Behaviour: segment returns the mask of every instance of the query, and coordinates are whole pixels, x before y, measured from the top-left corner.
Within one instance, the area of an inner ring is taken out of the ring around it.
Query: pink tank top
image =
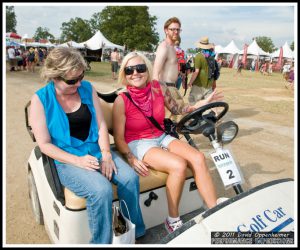
[[[127,97],[124,93],[120,93],[124,101],[125,107],[125,114],[126,118],[125,129],[125,138],[126,144],[134,140],[145,139],[156,138],[162,135],[164,132],[155,127],[155,125],[143,114],[141,110],[136,107]],[[152,91],[153,112],[153,116],[164,130],[164,122],[165,114],[164,99],[160,85],[158,81],[152,81],[151,85]]]

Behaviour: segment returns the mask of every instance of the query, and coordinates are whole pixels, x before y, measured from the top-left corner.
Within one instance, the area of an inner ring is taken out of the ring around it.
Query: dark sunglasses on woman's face
[[[78,77],[74,79],[69,80],[65,79],[62,77],[61,76],[59,77],[58,78],[66,83],[66,84],[70,85],[74,85],[79,81],[81,81],[84,77],[84,72],[85,74],[84,70],[83,73]]]
[[[125,75],[132,75],[136,69],[137,73],[145,73],[147,69],[146,64],[137,64],[139,65],[125,67],[124,71],[125,73]]]

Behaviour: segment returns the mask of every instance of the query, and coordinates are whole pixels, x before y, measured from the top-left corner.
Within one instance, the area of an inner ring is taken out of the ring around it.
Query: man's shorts
[[[111,64],[111,68],[112,72],[115,72],[115,74],[118,70],[118,62],[116,61],[112,61]]]
[[[139,160],[143,160],[143,159],[145,155],[151,148],[158,147],[168,150],[168,146],[173,140],[177,140],[176,138],[171,136],[164,133],[160,137],[148,139],[143,139],[131,141],[128,145],[133,155]]]
[[[204,99],[213,92],[212,88],[208,88],[198,87],[197,85],[193,85],[190,92],[188,99],[190,104],[193,105],[197,102]]]

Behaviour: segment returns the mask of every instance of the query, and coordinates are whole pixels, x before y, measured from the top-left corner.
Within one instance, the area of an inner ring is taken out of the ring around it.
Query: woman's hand
[[[112,177],[113,171],[117,174],[117,169],[112,159],[111,158],[106,160],[102,159],[101,164],[101,171],[102,175],[103,175],[110,181]]]
[[[95,171],[100,169],[99,163],[97,158],[93,156],[89,155],[85,155],[85,156],[78,157],[78,162],[75,164],[80,167],[88,170]]]
[[[150,166],[146,163],[137,159],[131,152],[130,152],[126,154],[127,159],[132,168],[139,174],[143,176],[147,176],[149,175],[148,166]]]

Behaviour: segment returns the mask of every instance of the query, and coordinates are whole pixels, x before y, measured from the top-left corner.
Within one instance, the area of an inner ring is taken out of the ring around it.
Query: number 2
[[[232,170],[227,170],[226,173],[229,174],[229,179],[232,179],[236,177],[234,176]]]

